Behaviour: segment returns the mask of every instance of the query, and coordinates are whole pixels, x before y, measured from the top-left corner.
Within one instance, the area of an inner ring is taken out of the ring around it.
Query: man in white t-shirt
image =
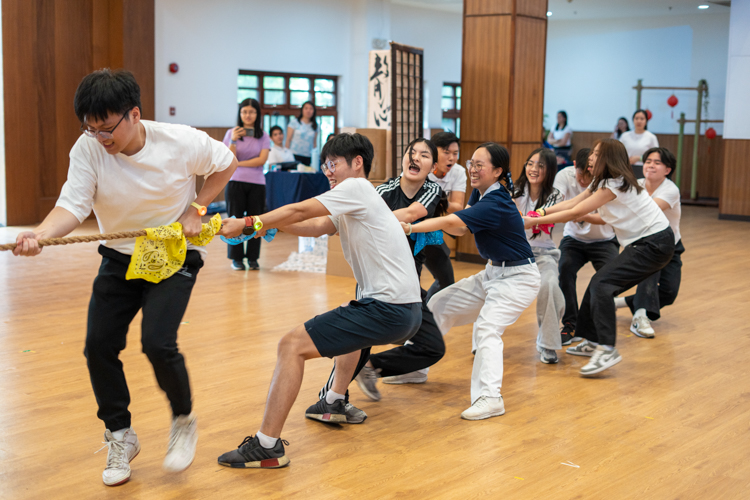
[[[320,157],[324,160],[322,167],[332,187],[330,191],[309,200],[285,206],[259,217],[253,216],[242,219],[225,219],[221,235],[230,236],[257,231],[260,236],[267,228],[279,228],[294,235],[310,237],[339,233],[344,255],[351,267],[358,285],[357,300],[315,317],[286,334],[279,343],[277,363],[271,383],[261,428],[255,436],[247,437],[238,448],[219,456],[219,464],[235,468],[279,468],[289,464],[280,435],[289,412],[299,392],[306,360],[322,357],[335,357],[335,370],[331,390],[306,413],[317,412],[316,419],[337,423],[346,423],[345,394],[359,364],[361,351],[376,345],[403,343],[416,333],[422,321],[420,287],[410,247],[398,220],[367,178],[374,154],[372,144],[362,134],[337,134],[325,144]]]
[[[84,131],[71,150],[68,177],[54,209],[34,231],[19,233],[14,255],[34,256],[41,252],[40,239],[66,236],[94,211],[102,233],[129,231],[181,222],[186,237],[201,233],[201,212],[222,190],[237,167],[237,160],[223,144],[190,127],[141,120],[140,87],[129,71],[103,69],[90,74],[83,79],[75,93],[74,108]],[[166,470],[176,472],[186,469],[193,461],[197,439],[197,420],[193,414],[189,380],[183,357],[177,346],[177,333],[206,250],[189,244],[184,267],[174,275],[155,284],[140,279],[126,280],[126,274],[134,248],[134,239],[120,239],[106,242],[98,248],[103,258],[93,289],[89,307],[85,353],[98,408],[98,417],[106,423],[105,442],[109,449],[103,480],[106,485],[115,486],[128,481],[131,474],[129,463],[140,451],[139,441],[131,426],[130,397],[119,355],[125,347],[129,323],[142,310],[142,347],[154,369],[157,381],[169,400],[173,415],[168,451],[163,465]],[[197,175],[208,176],[199,194],[195,192]]]
[[[565,224],[560,247],[561,256],[558,265],[560,288],[565,298],[565,310],[562,320],[561,340],[563,347],[581,339],[575,336],[578,312],[577,285],[577,273],[586,263],[591,262],[596,272],[619,255],[619,244],[611,226],[604,224],[592,224],[588,222],[569,221]],[[555,177],[554,187],[558,189],[565,200],[571,200],[587,189],[592,180],[589,170],[589,161],[590,149],[582,148],[577,153],[574,165],[560,170]]]
[[[269,132],[272,144],[266,163],[270,166],[281,163],[288,162],[295,162],[294,154],[291,151],[283,146],[284,134],[282,128],[278,125],[271,127],[270,132]]]

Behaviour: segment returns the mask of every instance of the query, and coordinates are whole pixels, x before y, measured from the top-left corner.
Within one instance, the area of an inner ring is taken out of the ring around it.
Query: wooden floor
[[[233,470],[218,466],[215,459],[257,431],[275,359],[275,343],[292,327],[351,298],[354,280],[313,274],[269,272],[296,247],[296,240],[284,234],[271,244],[263,244],[260,272],[231,272],[221,241],[213,242],[180,331],[180,347],[187,359],[201,433],[196,460],[186,472],[170,476],[161,469],[169,431],[170,412],[145,356],[140,352],[138,319],[133,325],[123,358],[132,396],[133,425],[143,444],[129,483],[116,488],[106,488],[100,480],[107,450],[95,455],[103,434],[82,353],[89,292],[100,261],[95,243],[46,249],[38,259],[20,259],[2,251],[0,260],[0,498],[124,498],[135,499],[268,498],[539,498],[648,499],[681,498],[719,499],[750,498],[750,335],[750,224],[717,220],[717,209],[684,206],[682,231],[685,247],[682,289],[676,302],[655,325],[656,339],[646,340],[630,335],[628,313],[618,313],[618,346],[624,361],[595,380],[579,378],[578,371],[587,359],[562,354],[559,365],[541,365],[535,349],[535,315],[533,305],[506,334],[504,394],[507,414],[477,423],[461,420],[458,414],[469,406],[470,352],[470,325],[454,329],[446,336],[447,356],[430,371],[428,384],[412,386],[381,386],[383,401],[372,403],[353,385],[351,401],[370,415],[364,425],[331,427],[302,418],[332,366],[327,358],[308,363],[303,386],[283,433],[292,465],[286,469],[257,471]],[[480,265],[456,263],[457,279],[478,272]],[[593,271],[587,266],[578,278],[580,295]],[[0,242],[12,241],[18,228],[0,229]],[[90,223],[82,231],[96,232]]]

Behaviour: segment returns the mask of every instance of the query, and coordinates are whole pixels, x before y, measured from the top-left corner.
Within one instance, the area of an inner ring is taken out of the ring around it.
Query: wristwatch
[[[191,202],[191,206],[197,209],[199,215],[202,216],[206,215],[207,211],[207,207],[200,205],[195,202]]]

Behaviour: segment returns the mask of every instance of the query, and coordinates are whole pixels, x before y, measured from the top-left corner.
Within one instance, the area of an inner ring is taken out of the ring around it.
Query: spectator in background
[[[630,163],[633,167],[634,173],[637,179],[643,178],[643,162],[642,157],[645,151],[650,149],[659,147],[658,140],[655,135],[647,130],[648,117],[646,111],[639,109],[634,113],[633,118],[634,130],[625,132],[620,136],[619,141],[625,146]]]
[[[572,130],[568,124],[567,112],[563,111],[559,111],[557,115],[557,125],[550,132],[546,141],[552,146],[556,156],[558,164],[566,164],[569,160],[572,141]]]
[[[268,156],[267,163],[269,165],[274,165],[286,162],[294,162],[295,160],[294,154],[288,149],[283,146],[284,136],[283,130],[280,126],[276,125],[270,128],[270,138],[272,142],[270,152]]]
[[[286,147],[292,151],[296,160],[305,165],[310,165],[312,162],[312,152],[317,142],[318,126],[316,120],[316,110],[312,102],[308,101],[302,105],[299,116],[291,118],[287,131]]]
[[[611,136],[612,139],[620,139],[621,135],[626,132],[630,131],[629,123],[625,117],[619,117],[618,121],[614,131]]]
[[[227,131],[223,141],[237,158],[239,166],[225,188],[225,195],[228,216],[243,217],[247,215],[263,214],[265,207],[265,177],[262,169],[269,156],[270,138],[262,129],[260,105],[257,100],[249,98],[242,101],[239,106],[237,126]],[[259,269],[258,260],[260,252],[260,239],[252,239],[241,245],[228,245],[228,258],[232,260],[231,268],[235,270],[245,270],[243,259],[247,257],[249,269],[254,270]]]

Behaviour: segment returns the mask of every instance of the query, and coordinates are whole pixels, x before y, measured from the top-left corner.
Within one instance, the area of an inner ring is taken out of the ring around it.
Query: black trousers
[[[89,307],[87,333],[84,353],[86,357],[92,385],[99,409],[97,415],[111,431],[131,426],[131,415],[128,410],[130,396],[119,354],[126,346],[126,338],[129,326],[138,311],[142,309],[142,350],[152,364],[158,384],[166,394],[175,416],[190,414],[192,407],[190,384],[184,359],[177,346],[177,333],[203,260],[197,251],[189,249],[183,268],[171,277],[158,283],[151,283],[141,279],[131,280],[124,279],[131,257],[100,245],[99,252],[103,257],[99,272],[94,282]]]
[[[616,342],[616,309],[613,298],[642,281],[666,266],[672,258],[675,249],[674,235],[670,227],[662,231],[640,239],[625,247],[618,256],[603,267],[592,277],[581,304],[577,320],[576,335],[597,343],[614,346]]]
[[[369,359],[375,368],[380,368],[383,377],[403,374],[429,367],[438,362],[445,355],[445,346],[442,334],[436,324],[432,313],[423,300],[421,309],[422,313],[422,321],[418,330],[406,345],[400,346],[374,355],[370,355],[371,348],[360,350],[360,358],[353,376],[352,381],[356,378]],[[319,398],[323,399],[332,386],[335,369],[335,365],[324,387],[319,391]],[[347,390],[346,401],[348,402],[349,394]]]
[[[225,189],[225,196],[227,207],[227,212],[229,217],[234,216],[239,219],[246,216],[261,215],[265,210],[266,197],[265,192],[265,185],[234,181],[229,181]],[[228,245],[227,254],[229,259],[240,261],[245,257],[250,261],[257,261],[260,254],[261,238],[254,238],[240,245]]]
[[[441,245],[426,245],[422,251],[425,257],[424,264],[433,276],[435,280],[428,290],[424,303],[428,302],[431,297],[439,291],[455,283],[453,267],[450,258],[450,250],[445,242]]]
[[[578,303],[576,287],[577,273],[586,263],[591,262],[597,272],[619,254],[619,244],[616,238],[608,241],[589,243],[579,241],[569,236],[565,236],[560,243],[561,256],[558,264],[559,274],[559,284],[565,298],[565,310],[562,320],[563,324],[568,324],[575,330],[578,311]]]
[[[681,269],[682,265],[681,256],[685,250],[681,240],[675,244],[675,250],[672,258],[662,270],[648,277],[639,284],[635,294],[624,298],[632,313],[641,308],[645,309],[650,320],[656,320],[660,319],[660,309],[674,303],[678,294],[681,280]]]

